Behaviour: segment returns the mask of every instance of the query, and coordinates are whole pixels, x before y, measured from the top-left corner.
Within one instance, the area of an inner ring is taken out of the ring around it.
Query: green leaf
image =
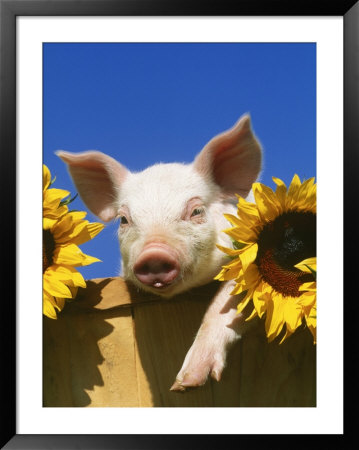
[[[67,205],[71,203],[77,198],[78,194],[77,193],[74,197],[66,200],[64,200],[60,202],[60,206],[62,206]]]
[[[316,271],[309,266],[305,264],[305,265],[311,272],[313,276],[315,281],[316,281]]]
[[[247,246],[249,244],[241,243],[233,239],[232,242],[232,244],[235,250],[238,250],[243,248]]]

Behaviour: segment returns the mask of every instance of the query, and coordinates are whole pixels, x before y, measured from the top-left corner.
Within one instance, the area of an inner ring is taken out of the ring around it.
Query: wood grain
[[[77,298],[68,304],[55,321],[44,317],[43,328],[43,406],[132,407],[164,407],[315,406],[316,392],[316,354],[309,331],[304,329],[298,331],[280,346],[277,341],[268,345],[264,333],[264,323],[259,320],[253,323],[246,336],[233,347],[229,355],[227,366],[220,382],[210,380],[200,388],[178,393],[169,390],[200,325],[204,313],[220,284],[216,282],[166,300],[140,292],[120,278],[106,278],[87,281],[87,289],[80,290]]]

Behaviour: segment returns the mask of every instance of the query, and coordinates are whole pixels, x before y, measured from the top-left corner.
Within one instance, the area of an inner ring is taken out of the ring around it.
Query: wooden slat
[[[137,375],[135,358],[133,326],[131,309],[113,314],[103,311],[84,314],[60,314],[58,320],[44,319],[44,406],[139,406],[138,390],[134,381]]]
[[[141,393],[149,388],[152,395],[152,406],[212,406],[212,394],[210,385],[198,390],[192,390],[183,395],[169,390],[182,364],[187,351],[191,345],[195,334],[198,329],[206,307],[206,303],[197,301],[190,303],[190,300],[152,304],[135,308],[134,316],[136,339],[136,346],[140,361],[147,378],[146,386],[140,385]],[[149,406],[147,403],[140,406]]]
[[[107,278],[88,281],[86,290],[80,290],[77,299],[67,304],[56,321],[44,317],[44,406],[105,406],[164,407],[257,406],[315,406],[315,348],[308,330],[300,330],[281,345],[276,341],[268,345],[265,337],[263,321],[253,321],[247,335],[233,347],[229,355],[227,366],[219,383],[210,379],[202,388],[177,393],[169,390],[200,325],[205,311],[219,286],[217,282],[191,291],[168,300],[139,292],[121,278]]]
[[[62,316],[59,320],[54,320],[44,317],[43,324],[43,406],[62,406],[67,407],[74,406],[71,385],[71,380],[72,376],[71,369],[71,359],[70,344],[65,320]]]
[[[241,360],[241,406],[262,407],[310,407],[316,405],[316,347],[313,343],[313,338],[308,329],[299,329],[281,344],[278,344],[279,339],[267,344],[263,321],[258,319],[256,326],[252,328],[247,337],[243,340]]]

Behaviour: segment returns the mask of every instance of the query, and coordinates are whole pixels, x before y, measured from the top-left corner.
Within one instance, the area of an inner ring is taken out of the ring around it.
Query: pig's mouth
[[[176,281],[179,277],[180,273],[180,269],[176,252],[172,248],[165,244],[161,243],[152,243],[146,246],[145,246],[134,265],[133,271],[136,278],[141,284],[145,288],[149,289],[156,292],[160,292],[167,291]]]

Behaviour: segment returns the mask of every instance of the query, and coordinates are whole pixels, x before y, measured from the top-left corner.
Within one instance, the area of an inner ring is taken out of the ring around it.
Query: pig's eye
[[[189,221],[193,223],[201,223],[205,222],[205,208],[203,202],[200,198],[196,197],[194,197],[187,201],[182,214],[182,220]]]
[[[131,221],[131,217],[130,212],[127,206],[123,205],[119,210],[118,212],[118,216],[117,216],[120,222],[120,226],[121,228],[125,228],[132,223]]]
[[[201,223],[205,222],[205,219],[204,208],[200,207],[196,207],[198,208],[194,208],[190,216],[191,221],[194,223]]]
[[[120,216],[120,224],[123,225],[127,225],[129,223],[127,218],[125,217],[127,216],[122,216],[124,215]]]
[[[202,214],[203,210],[204,209],[199,208],[195,208],[192,213],[191,216],[192,217],[197,216]]]

